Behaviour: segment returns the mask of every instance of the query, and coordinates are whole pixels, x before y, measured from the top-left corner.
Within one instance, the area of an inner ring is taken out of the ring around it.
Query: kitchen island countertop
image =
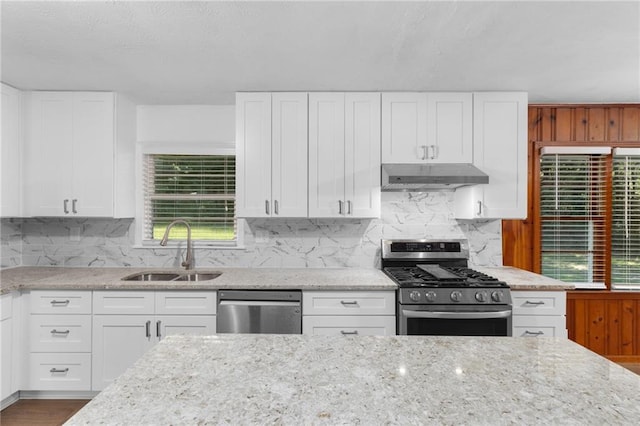
[[[170,336],[159,343],[126,372],[69,420],[68,425],[117,424],[388,424],[533,424],[627,425],[640,423],[640,376],[621,367],[566,339],[483,337],[429,337],[407,336],[339,338],[323,336],[279,335],[219,335],[215,336]]]

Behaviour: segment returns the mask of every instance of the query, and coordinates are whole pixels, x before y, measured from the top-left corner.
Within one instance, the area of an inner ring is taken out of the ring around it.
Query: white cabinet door
[[[272,164],[271,185],[271,207],[270,212],[273,217],[307,217],[308,167],[308,142],[308,97],[307,93],[272,93],[272,132],[271,159]]]
[[[309,216],[319,218],[343,217],[346,210],[345,201],[345,97],[344,93],[309,93]]]
[[[156,316],[155,321],[155,332],[158,340],[170,335],[180,334],[197,335],[211,335],[216,333],[216,316]]]
[[[73,197],[71,205],[72,212],[80,216],[101,217],[113,216],[114,207],[114,93],[100,92],[76,92],[73,99],[73,149],[72,168],[73,172],[71,193]]]
[[[6,317],[0,321],[0,354],[1,358],[0,373],[0,400],[4,399],[12,394],[12,374],[13,370],[12,355],[13,322],[12,317]]]
[[[92,369],[92,390],[97,391],[101,390],[111,383],[156,343],[153,316],[135,315],[93,315]]]
[[[382,93],[382,121],[381,126],[382,134],[382,163],[423,163],[427,158],[427,93],[406,92],[396,93]]]
[[[486,218],[497,219],[525,219],[527,214],[527,94],[519,92],[490,92],[474,94],[474,164],[489,176],[489,184],[459,188],[455,194],[456,211],[455,216],[461,219]]]
[[[21,167],[22,163],[22,93],[15,88],[2,84],[1,89],[2,98],[1,103],[1,124],[0,175],[1,188],[0,193],[2,197],[0,204],[0,217],[20,217],[22,213],[22,201],[21,197],[22,187]]]
[[[25,144],[25,214],[33,216],[113,216],[114,204],[114,95],[110,93],[76,92],[30,92],[28,99],[28,121]]]
[[[27,125],[24,155],[25,177],[26,182],[24,195],[25,199],[25,213],[29,216],[63,216],[71,212],[72,189],[73,129],[73,94],[68,92],[31,92],[28,97],[28,114],[29,120]]]
[[[345,98],[345,199],[346,206],[344,213],[346,217],[380,217],[380,209],[380,93],[346,93]]]
[[[271,210],[271,131],[271,93],[236,93],[236,180],[237,212],[238,217],[269,217]]]
[[[436,93],[427,94],[427,161],[435,163],[473,163],[473,97],[471,93]]]

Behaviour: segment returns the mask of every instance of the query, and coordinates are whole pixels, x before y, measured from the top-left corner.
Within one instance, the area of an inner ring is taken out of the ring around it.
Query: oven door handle
[[[431,311],[422,311],[404,310],[403,308],[402,313],[406,318],[421,318],[444,319],[481,319],[504,318],[509,318],[512,314],[512,310],[502,311],[480,312],[453,312]]]

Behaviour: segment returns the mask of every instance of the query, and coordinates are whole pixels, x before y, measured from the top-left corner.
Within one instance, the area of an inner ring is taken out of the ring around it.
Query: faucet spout
[[[187,270],[191,269],[193,265],[192,245],[191,238],[191,228],[187,221],[183,219],[176,219],[170,223],[167,227],[163,236],[160,242],[160,246],[166,246],[168,241],[171,228],[177,224],[182,224],[186,226],[187,230],[187,245],[185,258],[181,265]]]

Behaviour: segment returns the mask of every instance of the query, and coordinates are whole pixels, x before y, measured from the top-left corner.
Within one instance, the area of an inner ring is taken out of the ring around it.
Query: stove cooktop
[[[386,267],[382,270],[397,283],[400,288],[509,288],[506,283],[495,278],[470,268],[450,266],[450,267],[435,265],[418,265],[414,266]]]

